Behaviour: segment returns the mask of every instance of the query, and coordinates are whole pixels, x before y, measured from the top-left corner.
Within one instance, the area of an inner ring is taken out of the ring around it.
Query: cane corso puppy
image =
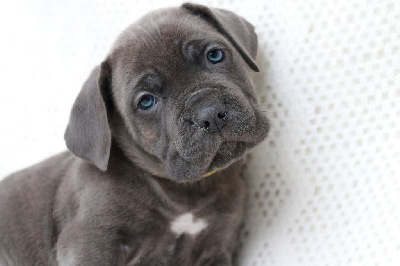
[[[258,104],[250,75],[252,71],[259,71],[255,61],[257,50],[257,38],[252,25],[242,18],[228,11],[194,4],[185,4],[178,8],[163,9],[150,13],[126,29],[117,39],[105,60],[92,71],[73,105],[65,136],[67,151],[29,168],[13,174],[0,183],[0,265],[79,265],[86,266],[121,265],[230,265],[242,218],[245,194],[244,182],[240,175],[242,158],[246,152],[267,137],[269,125]]]

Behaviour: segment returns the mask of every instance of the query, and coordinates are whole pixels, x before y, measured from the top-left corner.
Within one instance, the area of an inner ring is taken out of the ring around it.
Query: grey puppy
[[[268,122],[259,107],[249,73],[259,70],[254,60],[257,50],[257,39],[253,26],[242,18],[228,11],[192,4],[185,4],[179,8],[162,9],[149,14],[128,28],[119,36],[106,59],[92,71],[74,103],[65,136],[66,143],[69,150],[36,165],[11,175],[0,183],[0,265],[231,265],[233,252],[243,214],[245,191],[244,180],[240,177],[241,159],[246,151],[262,141],[268,134]]]

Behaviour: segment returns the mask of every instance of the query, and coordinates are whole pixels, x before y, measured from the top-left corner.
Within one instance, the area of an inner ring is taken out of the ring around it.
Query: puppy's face
[[[127,29],[120,35],[100,71],[100,88],[103,79],[108,79],[109,93],[103,91],[103,98],[111,97],[114,112],[107,111],[112,136],[128,157],[136,164],[157,175],[179,181],[192,181],[200,179],[209,172],[226,167],[243,156],[246,151],[264,139],[268,132],[268,121],[259,108],[249,75],[252,68],[258,70],[252,58],[256,53],[256,37],[250,25],[242,19],[234,14],[218,10],[213,11],[201,6],[187,5],[178,9],[169,9],[151,13]],[[248,35],[243,36],[242,29],[236,35],[229,27],[229,23],[234,23],[238,27],[247,27]],[[240,21],[240,25],[234,21]]]

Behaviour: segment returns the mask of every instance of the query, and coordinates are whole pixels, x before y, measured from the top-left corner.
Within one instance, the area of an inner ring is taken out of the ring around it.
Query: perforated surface
[[[400,55],[400,2],[392,0],[357,1],[339,0],[326,1],[308,0],[234,1],[211,0],[198,3],[229,9],[243,16],[255,25],[259,38],[259,64],[263,72],[255,75],[255,82],[272,125],[270,137],[248,157],[246,172],[248,176],[249,192],[246,220],[241,240],[240,265],[400,265]],[[83,82],[91,69],[103,59],[118,33],[129,24],[148,11],[160,7],[179,5],[180,1],[41,1],[14,1],[0,11],[0,29],[2,33],[0,70],[1,76],[0,119],[0,177],[34,163],[64,149],[63,134],[71,106]]]

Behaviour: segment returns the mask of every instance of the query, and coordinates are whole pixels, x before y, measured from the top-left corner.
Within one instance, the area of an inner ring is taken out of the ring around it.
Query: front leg
[[[224,193],[219,193],[219,197],[213,206],[215,212],[213,221],[210,224],[211,230],[208,231],[200,243],[197,247],[197,254],[201,254],[196,261],[195,266],[229,266],[236,265],[236,260],[233,260],[233,254],[237,245],[241,228],[243,221],[244,207],[246,192],[246,187],[243,179],[241,175],[242,165],[238,163],[230,167],[230,171],[225,174],[227,182],[224,186]]]
[[[112,226],[102,225],[97,223],[79,222],[70,222],[62,231],[58,239],[56,247],[56,254],[58,265],[63,266],[73,266],[77,265],[94,266],[122,265],[123,259],[122,252],[116,231]]]
[[[209,234],[200,234],[195,236],[189,235],[182,235],[177,239],[174,251],[174,256],[169,259],[167,265],[173,266],[177,265],[204,266],[232,266],[232,254],[230,244],[221,242],[214,237],[213,239]],[[143,264],[146,265],[151,265],[149,264]]]
[[[232,259],[234,251],[237,245],[239,234],[242,214],[241,211],[239,213],[228,215],[224,217],[218,217],[218,221],[214,221],[214,227],[209,231],[205,232],[205,235],[199,236],[199,242],[197,242],[193,250],[192,255],[194,259],[193,265],[198,266],[232,266],[233,264]]]

